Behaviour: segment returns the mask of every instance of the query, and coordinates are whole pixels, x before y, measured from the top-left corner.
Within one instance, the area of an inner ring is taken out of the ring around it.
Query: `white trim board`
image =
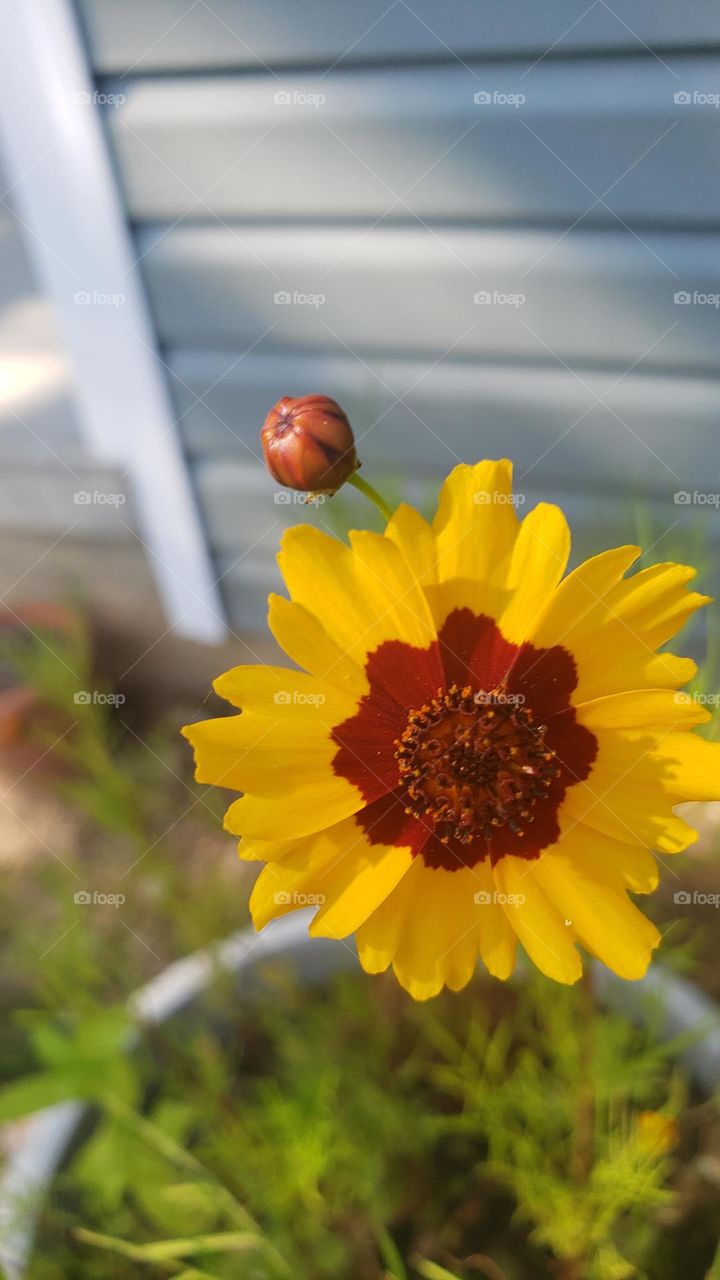
[[[0,11],[0,135],[11,200],[27,234],[26,242],[42,292],[54,306],[71,369],[79,425],[93,458],[117,467],[127,475],[139,528],[171,628],[180,636],[218,644],[226,635],[223,606],[175,424],[162,364],[100,122],[100,112],[71,0],[6,0]]]

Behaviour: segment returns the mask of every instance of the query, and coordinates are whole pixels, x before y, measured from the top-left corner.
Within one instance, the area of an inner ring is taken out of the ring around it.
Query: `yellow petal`
[[[315,708],[314,717],[308,722],[306,708],[298,712],[293,706],[282,706],[276,719],[246,713],[200,722],[182,730],[193,746],[196,760],[196,777],[198,781],[225,786],[240,791],[252,791],[267,797],[287,797],[310,786],[321,786],[327,794],[341,793],[349,800],[346,780],[334,774],[331,763],[338,747],[332,740],[333,721],[326,721],[323,707]]]
[[[539,860],[534,870],[535,878],[560,915],[572,920],[575,933],[586,948],[622,978],[639,979],[645,975],[654,949],[660,941],[660,932],[627,897],[621,873],[606,859],[596,856],[600,841],[592,842],[575,831]]]
[[[508,602],[507,577],[519,526],[512,499],[512,465],[508,460],[480,462],[473,467],[463,464],[455,468],[445,482],[440,495],[438,511],[432,526],[435,538],[438,586],[428,585],[427,591],[437,621],[441,623],[452,610],[467,607],[479,614],[486,614],[497,620]]]
[[[343,937],[352,932],[392,891],[412,863],[410,850],[370,843],[364,831],[351,819],[340,823],[307,839],[295,841],[283,850],[282,862],[271,861],[258,878],[251,899],[251,911],[256,928],[261,928],[271,919],[290,910],[316,905],[319,909],[309,930],[313,936]]]
[[[509,856],[501,859],[494,869],[495,880],[499,891],[509,900],[503,907],[508,920],[533,963],[546,975],[564,984],[572,984],[581,976],[582,962],[574,944],[576,937],[572,924],[567,924],[547,896],[536,875],[536,863],[520,858]]]
[[[500,628],[505,638],[514,643],[521,643],[531,636],[538,618],[547,606],[548,600],[564,574],[570,552],[570,531],[563,512],[556,506],[544,503],[539,505],[522,520],[509,565],[507,584],[512,596],[500,619]]]
[[[382,972],[392,963],[398,980],[414,999],[423,1000],[433,997],[445,986],[456,992],[465,986],[474,974],[479,950],[490,973],[507,979],[513,967],[516,941],[502,910],[491,898],[495,887],[491,872],[483,866],[452,871],[428,868],[419,856],[393,893],[367,920],[357,932],[358,953],[364,969],[371,973]]]
[[[533,635],[533,643],[541,647],[561,644],[571,652],[578,670],[578,682],[572,701],[576,704],[620,691],[652,687],[674,687],[689,680],[697,669],[691,660],[654,652],[679,629],[690,614],[707,602],[709,598],[684,589],[695,570],[679,565],[658,565],[623,579],[622,574],[636,556],[638,549],[630,547],[604,553],[580,566],[563,581],[554,594]]]
[[[247,779],[244,766],[253,748],[260,744],[272,726],[272,722],[251,719],[241,725],[242,716],[231,716],[206,720],[183,727],[180,732],[192,744],[195,761],[195,780],[200,783],[225,787],[238,791],[243,790]]]
[[[641,844],[667,853],[680,852],[696,839],[696,832],[672,811],[674,805],[691,800],[720,799],[720,744],[711,743],[692,733],[633,732],[605,729],[597,731],[598,755],[587,781],[577,783],[567,791],[561,810],[562,828],[566,831],[573,822],[579,821],[622,841]]]
[[[605,551],[583,562],[564,578],[551,598],[535,629],[533,639],[535,644],[541,647],[550,647],[559,643],[572,648],[575,636],[590,633],[600,604],[641,553],[640,547],[629,545]]]
[[[437,575],[435,538],[431,527],[415,508],[406,504],[401,504],[394,513],[385,530],[385,535],[397,545],[421,586],[424,588],[435,583]]]
[[[431,646],[437,635],[426,599],[409,566],[395,543],[381,535],[367,532],[352,532],[350,547],[312,527],[302,526],[286,531],[278,560],[292,599],[320,616],[331,639],[359,665],[364,666],[368,654],[387,640],[401,640],[422,649]]]
[[[291,716],[300,734],[301,722],[311,731],[319,725],[338,724],[357,711],[358,700],[348,692],[343,692],[330,683],[298,671],[277,666],[242,665],[225,672],[212,683],[218,695],[235,706],[251,713],[283,721]]]
[[[349,862],[338,863],[333,876],[329,877],[327,899],[313,920],[309,931],[312,937],[343,938],[356,931],[380,904],[385,901],[408,871],[412,863],[411,849],[371,844],[366,839],[359,845],[350,845],[353,864],[352,871]],[[350,832],[347,839],[352,839],[354,835]]]
[[[248,842],[298,839],[321,830],[327,825],[332,825],[364,808],[366,801],[358,789],[344,779],[331,774],[315,778],[307,776],[297,787],[288,783],[286,790],[278,789],[275,794],[246,795],[232,803],[225,815],[225,826],[228,831],[247,838]]]
[[[649,894],[656,889],[659,881],[659,862],[657,857],[649,848],[617,840],[582,823],[576,823],[565,838],[567,847],[581,847],[592,851],[592,855],[601,869],[605,868],[617,876],[625,887],[635,893]]]
[[[501,980],[509,979],[514,969],[517,946],[517,936],[510,924],[506,914],[496,900],[496,884],[492,868],[487,861],[473,868],[472,873],[475,879],[475,899],[479,915],[478,936],[481,957],[490,974]]]
[[[687,693],[664,689],[645,689],[618,693],[594,699],[576,706],[577,721],[592,730],[611,729],[640,730],[645,729],[670,730],[676,727],[691,728],[712,719],[710,713]]]
[[[270,594],[269,599],[268,625],[276,641],[287,655],[300,666],[321,680],[324,684],[331,683],[359,700],[368,690],[368,681],[362,666],[348,655],[345,649],[332,639],[320,619],[301,605],[276,594]]]
[[[393,968],[398,980],[414,999],[423,1000],[433,997],[446,985],[455,991],[465,986],[474,973],[478,952],[479,912],[475,902],[478,881],[469,870],[450,871],[426,867],[421,858],[417,858],[404,886],[404,912],[401,907],[402,922],[393,957]]]

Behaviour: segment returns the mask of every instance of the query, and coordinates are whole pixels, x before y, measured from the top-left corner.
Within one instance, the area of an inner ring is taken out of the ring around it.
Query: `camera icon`
[[[288,305],[292,303],[292,296],[290,292],[283,290],[280,291],[276,292],[275,291],[273,300],[276,305]]]
[[[689,505],[691,502],[691,494],[687,491],[678,491],[674,493],[673,501],[675,505]]]
[[[288,105],[292,103],[292,96],[290,92],[286,91],[278,91],[274,93],[273,98],[274,103],[278,105]]]
[[[92,301],[92,295],[87,291],[78,291],[74,293],[73,298],[74,303],[78,305],[89,305]]]
[[[77,691],[74,696],[74,703],[77,705],[89,705],[92,701],[92,696],[90,692],[86,691]]]
[[[492,96],[490,92],[486,91],[479,91],[473,94],[473,100],[476,105],[486,105],[492,102]]]
[[[75,904],[82,905],[87,905],[92,903],[92,895],[86,891],[77,891],[74,895],[73,900]]]
[[[674,297],[673,299],[675,304],[684,305],[690,304],[692,300],[691,294],[687,291],[682,290],[674,293]]]
[[[275,693],[274,698],[274,703],[277,705],[289,705],[292,700],[291,694],[286,690],[280,690]]]
[[[478,491],[473,494],[473,502],[477,505],[489,505],[492,499],[492,495],[490,491]]]
[[[690,92],[686,91],[678,91],[673,94],[673,100],[675,104],[682,105],[689,104],[692,100],[692,96]]]
[[[92,496],[90,492],[86,491],[78,491],[73,496],[73,501],[75,505],[89,505],[92,501]]]
[[[293,500],[290,492],[286,490],[275,492],[273,500],[276,505],[286,505],[291,504]]]
[[[686,891],[676,891],[673,896],[674,903],[678,905],[688,905],[692,903],[692,896],[690,892]]]
[[[278,905],[290,905],[292,901],[292,895],[286,891],[279,891],[274,896],[274,903]]]
[[[492,294],[485,290],[474,293],[473,300],[476,305],[490,305],[492,302]]]
[[[474,903],[477,905],[489,905],[492,901],[492,895],[486,891],[478,891],[474,896]]]

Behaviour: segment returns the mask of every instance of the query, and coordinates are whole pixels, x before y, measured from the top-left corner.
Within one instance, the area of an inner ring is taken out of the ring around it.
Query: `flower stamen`
[[[518,837],[533,820],[536,803],[546,797],[552,782],[561,774],[556,754],[546,745],[547,726],[534,723],[532,711],[524,706],[523,696],[508,693],[504,682],[489,691],[453,684],[421,707],[410,712],[405,730],[395,744],[406,813],[431,823],[443,844],[455,839],[466,845],[479,838],[490,839],[505,825]]]

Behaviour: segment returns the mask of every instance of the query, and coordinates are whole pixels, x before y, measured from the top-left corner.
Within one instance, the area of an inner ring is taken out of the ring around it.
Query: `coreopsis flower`
[[[269,625],[279,645],[302,670],[245,665],[221,675],[214,688],[243,714],[196,724],[183,730],[195,748],[198,780],[245,792],[228,810],[225,827],[241,836],[241,857],[266,863],[250,897],[256,927],[301,906],[314,905],[311,935],[339,938],[354,934],[361,965],[372,974],[392,966],[400,983],[418,1000],[468,983],[479,956],[490,973],[504,980],[513,970],[518,940],[539,970],[562,983],[573,983],[582,973],[578,944],[626,979],[641,978],[661,935],[627,894],[648,894],[658,883],[657,857],[682,851],[697,835],[674,810],[679,801],[720,798],[720,747],[690,732],[709,714],[679,689],[697,669],[690,659],[656,652],[708,598],[686,589],[694,569],[665,563],[626,575],[641,551],[633,545],[604,551],[564,576],[570,548],[570,531],[559,507],[542,503],[519,521],[512,493],[509,461],[457,466],[443,486],[436,516],[430,525],[411,506],[400,505],[382,534],[354,532],[348,545],[308,525],[287,531],[278,557],[290,599],[270,596]]]
[[[356,456],[353,432],[346,414],[334,399],[321,395],[308,395],[299,398],[284,397],[270,410],[260,431],[265,462],[271,474],[283,486],[310,493],[332,494],[345,483],[360,465]]]

